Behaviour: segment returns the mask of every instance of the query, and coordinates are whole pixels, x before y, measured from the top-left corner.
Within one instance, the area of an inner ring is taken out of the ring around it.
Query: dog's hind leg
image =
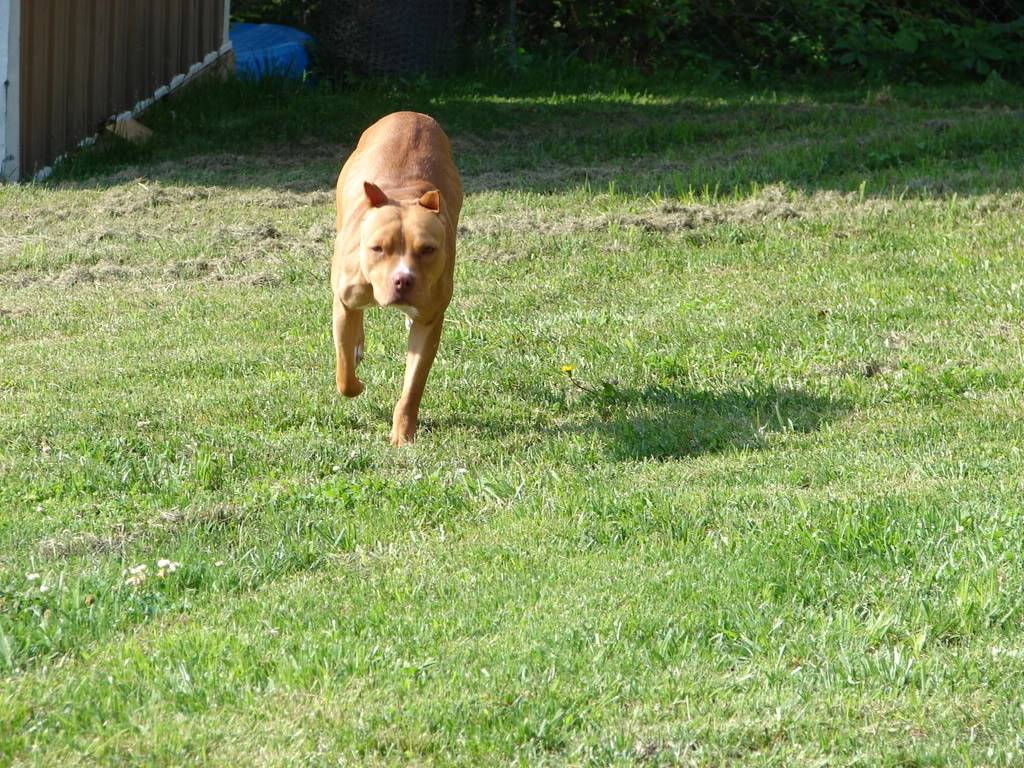
[[[359,327],[359,334],[355,346],[354,351],[355,365],[357,368],[363,359],[365,354],[365,335],[362,322],[360,320]]]

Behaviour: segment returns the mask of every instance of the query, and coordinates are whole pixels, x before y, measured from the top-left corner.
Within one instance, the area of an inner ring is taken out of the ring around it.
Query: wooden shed
[[[230,54],[231,44],[228,35],[230,0],[0,0],[0,164],[0,178],[11,180],[30,177],[51,166],[58,157],[91,138],[112,118],[132,116]]]

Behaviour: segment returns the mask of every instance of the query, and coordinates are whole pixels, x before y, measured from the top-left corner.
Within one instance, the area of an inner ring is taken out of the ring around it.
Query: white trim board
[[[15,180],[19,179],[20,121],[20,8],[21,0],[0,0],[0,181]]]
[[[224,18],[223,25],[222,46],[228,44],[230,41],[229,28],[230,30],[230,10],[231,0],[224,0]]]

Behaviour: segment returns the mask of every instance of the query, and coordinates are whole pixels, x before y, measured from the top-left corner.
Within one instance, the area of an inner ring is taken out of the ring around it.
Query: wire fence
[[[326,64],[336,71],[349,71],[365,75],[410,75],[425,72],[436,72],[452,66],[461,41],[467,5],[466,0],[390,0],[386,2],[367,2],[363,0],[321,0],[319,12],[320,22],[318,30],[322,56]]]

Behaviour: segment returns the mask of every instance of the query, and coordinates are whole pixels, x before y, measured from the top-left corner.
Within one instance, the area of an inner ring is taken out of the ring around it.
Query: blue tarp
[[[230,37],[234,50],[238,77],[257,79],[270,76],[302,80],[310,68],[310,61],[307,46],[313,43],[313,38],[305,32],[288,26],[272,24],[232,23],[230,27]]]

